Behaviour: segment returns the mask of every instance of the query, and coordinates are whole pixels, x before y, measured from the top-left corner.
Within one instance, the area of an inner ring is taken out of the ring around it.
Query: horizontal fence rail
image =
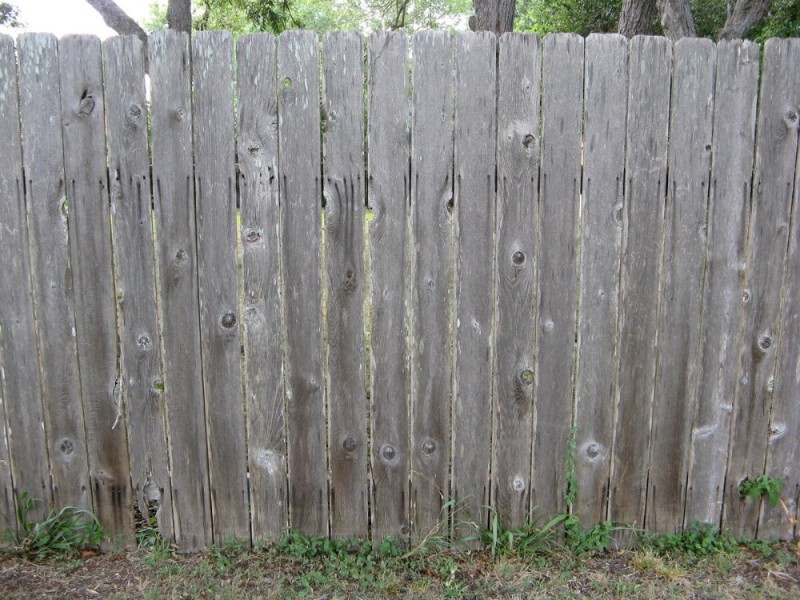
[[[137,525],[151,524],[189,550],[228,539],[274,539],[288,528],[315,535],[419,539],[435,528],[461,539],[497,515],[505,528],[572,512],[587,526],[606,520],[652,531],[677,532],[694,522],[711,523],[741,536],[795,537],[800,478],[800,247],[798,144],[800,97],[800,40],[768,40],[762,50],[752,42],[643,37],[466,33],[330,33],[321,40],[312,32],[249,35],[153,33],[146,48],[138,39],[32,34],[0,38],[0,203],[0,374],[0,515],[11,523],[24,492],[37,500],[31,519],[66,505],[92,509],[112,535],[129,539]],[[782,484],[778,500],[744,493],[756,482]]]

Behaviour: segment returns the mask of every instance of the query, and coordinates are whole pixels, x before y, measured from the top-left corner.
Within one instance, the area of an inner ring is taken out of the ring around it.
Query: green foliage
[[[17,552],[27,557],[42,559],[57,555],[74,555],[85,549],[96,550],[105,537],[105,533],[97,518],[90,511],[68,506],[55,513],[51,511],[45,520],[37,522],[31,520],[30,514],[34,509],[37,501],[24,491],[19,500],[16,512],[16,527],[9,526],[4,533],[5,539],[13,544]]]
[[[3,26],[13,28],[20,28],[25,26],[24,22],[20,20],[20,11],[18,7],[8,2],[0,2],[0,26]]]
[[[748,37],[761,43],[772,37],[788,38],[789,37],[800,37],[800,1],[796,0],[773,0],[772,4],[763,22],[752,31]]]
[[[640,547],[649,548],[661,555],[685,555],[702,557],[717,553],[734,553],[738,548],[739,544],[735,539],[725,532],[721,532],[712,524],[692,523],[681,534],[643,534],[639,536],[638,543]]]
[[[571,32],[580,34],[585,36],[594,32],[617,32],[621,4],[621,0],[518,0],[514,30],[519,31],[530,31],[542,35],[559,32]]]
[[[766,496],[771,507],[775,507],[778,502],[783,484],[783,479],[763,475],[755,479],[746,478],[739,484],[739,493],[742,498],[748,496],[755,500],[761,499],[759,498]]]

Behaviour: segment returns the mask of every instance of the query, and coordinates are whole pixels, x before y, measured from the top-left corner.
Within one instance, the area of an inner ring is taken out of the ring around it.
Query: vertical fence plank
[[[16,65],[13,38],[0,34],[0,139],[6,140],[7,147],[0,157],[0,243],[3,249],[4,267],[0,273],[0,354],[3,358],[0,382],[3,405],[6,414],[8,451],[11,456],[15,492],[19,495],[25,492],[42,501],[29,516],[40,520],[45,518],[52,499],[43,412],[31,283],[31,272],[23,179]],[[13,511],[5,515],[10,523],[15,523]]]
[[[800,501],[800,401],[800,354],[798,350],[800,346],[800,227],[798,203],[800,196],[800,156],[796,168],[789,249],[786,268],[780,344],[778,351],[773,402],[770,418],[770,433],[766,469],[766,474],[783,480],[779,506],[771,507],[768,502],[763,502],[757,535],[763,539],[777,538],[786,540],[798,536],[797,512]],[[796,98],[788,120],[797,127],[800,101]],[[794,44],[796,58],[798,45],[795,39]],[[795,83],[795,91],[800,87],[800,83]]]
[[[214,541],[221,542],[230,536],[240,539],[250,539],[249,509],[242,382],[237,264],[237,215],[233,113],[232,37],[229,32],[197,32],[192,38],[193,108],[193,127],[197,229],[198,275],[203,379],[209,447],[209,466]]]
[[[800,45],[795,41],[772,39],[765,44],[758,122],[753,195],[747,264],[746,287],[750,299],[745,308],[743,336],[740,348],[739,387],[734,408],[731,450],[726,481],[724,525],[736,535],[752,537],[756,534],[760,503],[749,497],[739,497],[739,484],[746,478],[755,479],[764,474],[766,455],[771,433],[769,419],[770,406],[773,400],[776,353],[780,340],[780,321],[781,283],[789,236],[792,197],[798,142],[798,106],[800,102],[800,74],[796,67],[800,58]]]
[[[415,535],[422,537],[437,526],[446,515],[441,514],[449,495],[448,480],[449,475],[451,376],[451,327],[452,259],[453,73],[451,39],[447,32],[425,31],[415,34],[414,45],[411,178],[412,236],[414,246],[412,286],[412,381],[411,482],[412,518]]]
[[[692,422],[695,409],[700,360],[700,326],[706,247],[706,225],[711,159],[715,49],[712,41],[686,37],[674,45],[672,92],[671,96],[667,194],[662,272],[661,305],[657,327],[658,351],[653,402],[652,437],[650,447],[650,468],[645,526],[648,530],[677,533],[682,529]]]
[[[286,455],[280,292],[280,219],[278,199],[278,113],[276,80],[277,52],[276,37],[266,34],[240,36],[237,48],[239,115],[238,157],[241,206],[241,232],[243,259],[245,376],[252,532],[254,542],[262,538],[277,539],[288,525]]]
[[[491,505],[497,510],[503,527],[522,526],[528,518],[531,466],[535,322],[535,285],[537,273],[536,241],[538,205],[539,147],[541,72],[541,44],[535,35],[505,34],[500,38],[498,66],[497,178],[496,288],[497,292],[493,374],[494,408]]]
[[[353,32],[328,33],[324,40],[324,128],[323,195],[325,199],[325,243],[327,274],[327,359],[326,372],[330,441],[330,475],[331,535],[338,537],[353,536],[368,537],[368,512],[366,387],[364,362],[364,173],[364,96],[363,51],[361,37]]]
[[[750,42],[722,41],[717,46],[716,76],[712,149],[711,191],[708,210],[707,264],[704,282],[702,336],[699,344],[702,352],[696,408],[693,418],[689,474],[686,494],[684,526],[694,522],[720,523],[733,401],[735,392],[739,339],[739,326],[743,308],[745,250],[753,166],[756,107],[759,67],[759,46]]]
[[[376,32],[370,36],[368,50],[369,71],[368,80],[368,196],[373,215],[369,228],[369,257],[371,284],[370,361],[373,505],[372,538],[376,544],[386,537],[407,537],[409,533],[409,456],[408,452],[409,426],[408,408],[409,392],[407,345],[408,324],[406,319],[408,262],[407,229],[410,186],[409,175],[408,94],[408,40],[404,32]]]
[[[105,117],[100,40],[92,36],[65,36],[59,43],[64,162],[69,210],[71,263],[75,298],[75,316],[80,378],[94,508],[100,521],[112,537],[129,537],[132,532],[132,515],[127,433],[119,379],[108,188],[106,162]]]
[[[473,522],[483,529],[488,526],[486,508],[489,503],[489,476],[491,445],[492,351],[494,263],[496,122],[496,36],[490,32],[468,33],[458,35],[454,43],[456,87],[454,160],[455,178],[456,250],[454,356],[452,491],[459,508],[454,523],[467,522],[455,531],[457,539],[473,534],[468,523]]]
[[[134,501],[142,520],[156,517],[160,533],[167,539],[173,538],[172,501],[166,432],[166,416],[161,369],[161,347],[156,300],[151,201],[150,168],[147,133],[147,107],[145,90],[144,49],[140,40],[131,36],[111,38],[103,43],[103,55],[109,174],[115,259],[117,300],[120,322],[120,393],[128,428],[128,437]]]
[[[157,252],[164,369],[164,393],[167,403],[168,426],[173,490],[175,540],[187,550],[209,546],[212,540],[205,412],[201,368],[192,143],[190,56],[187,35],[171,31],[152,34],[148,42],[152,101],[152,172],[156,220]]]
[[[662,247],[662,231],[666,178],[671,62],[671,43],[664,38],[636,37],[629,44],[629,85],[625,167],[626,173],[619,328],[620,359],[610,497],[610,519],[640,528],[644,518],[648,450],[656,353],[656,327],[659,299],[659,269]]]
[[[565,497],[573,494],[574,486],[567,462],[568,444],[572,422],[578,274],[577,267],[581,181],[581,137],[583,104],[584,39],[576,34],[557,34],[545,37],[543,44],[541,167],[540,174],[538,277],[538,323],[536,343],[537,360],[534,397],[535,417],[531,501],[535,516],[547,520],[568,510]]]
[[[286,391],[287,397],[290,523],[292,528],[309,535],[325,535],[328,531],[328,497],[322,342],[321,269],[320,250],[321,191],[319,81],[319,60],[316,34],[309,31],[284,32],[279,39],[278,67],[279,97],[279,131],[281,168],[281,219],[284,273],[284,296],[286,351]]]
[[[608,487],[613,430],[613,408],[618,349],[616,337],[618,314],[619,278],[621,254],[625,129],[627,106],[627,41],[623,36],[591,34],[585,41],[584,137],[582,229],[578,335],[579,339],[576,373],[576,400],[575,417],[576,435],[575,474],[577,486],[575,511],[587,524],[598,523],[606,518]]]
[[[81,405],[75,334],[73,284],[69,253],[68,214],[71,196],[67,196],[64,172],[59,76],[59,62],[56,37],[46,34],[22,34],[17,39],[19,54],[20,116],[23,145],[23,164],[26,180],[25,190],[30,240],[34,302],[42,382],[42,393],[49,451],[54,503],[58,506],[70,505],[83,508],[91,508],[91,494],[83,410]]]

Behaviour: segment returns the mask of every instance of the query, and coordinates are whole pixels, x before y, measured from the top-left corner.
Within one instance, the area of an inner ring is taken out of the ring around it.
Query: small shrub
[[[757,500],[762,497],[766,496],[771,507],[775,507],[778,502],[783,483],[782,479],[764,475],[754,479],[746,478],[739,484],[739,493],[741,497],[750,496],[753,500]]]

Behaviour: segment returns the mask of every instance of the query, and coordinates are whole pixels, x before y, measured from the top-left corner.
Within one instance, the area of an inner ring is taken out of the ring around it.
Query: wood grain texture
[[[643,525],[644,517],[653,388],[656,354],[656,323],[658,318],[660,269],[667,158],[667,144],[672,46],[665,38],[637,37],[629,43],[629,83],[625,165],[626,169],[623,232],[623,251],[619,316],[619,338],[620,358],[612,465],[609,515],[611,520],[636,527]],[[621,541],[625,543],[630,535],[621,535]]]
[[[76,337],[94,510],[111,537],[131,541],[133,518],[127,433],[120,391],[116,319],[106,158],[105,117],[100,40],[93,36],[64,36],[59,42],[62,120],[64,148],[64,163],[69,209],[70,246],[75,300]]]
[[[368,197],[373,216],[369,226],[369,257],[371,290],[370,353],[371,449],[372,485],[372,538],[375,544],[390,536],[408,539],[409,533],[409,386],[407,301],[409,297],[409,261],[408,224],[410,193],[409,164],[408,40],[405,32],[376,32],[370,36],[368,46]]]
[[[0,388],[5,416],[5,439],[9,447],[1,459],[7,461],[0,478],[4,486],[0,496],[3,510],[8,502],[12,512],[4,514],[8,523],[14,523],[13,499],[3,500],[11,490],[11,470],[17,496],[25,492],[40,500],[29,518],[45,520],[52,499],[42,400],[31,283],[31,271],[24,189],[19,121],[18,91],[14,42],[10,36],[0,35],[0,139],[7,140],[7,147],[0,157],[0,243],[3,250],[4,266],[0,273],[0,351],[2,370]]]
[[[453,92],[453,63],[451,41],[448,32],[424,31],[414,35],[413,95],[412,100],[411,222],[413,244],[412,311],[411,476],[412,518],[415,536],[423,537],[448,517],[441,511],[449,497],[448,478],[449,474],[451,411],[451,345],[452,244]]]
[[[627,108],[627,41],[622,35],[591,35],[585,40],[583,198],[581,227],[582,239],[581,245],[578,337],[579,341],[576,371],[576,400],[575,417],[576,435],[575,474],[577,485],[575,512],[586,523],[597,523],[606,519],[613,427],[613,417],[618,353],[617,330],[623,210],[624,155]]]
[[[68,215],[71,196],[67,196],[64,169],[64,150],[62,138],[58,46],[55,36],[45,34],[22,34],[17,38],[19,70],[20,107],[26,206],[28,213],[33,289],[44,411],[53,491],[52,500],[57,507],[68,505],[84,508],[92,508],[89,469],[77,358],[75,332],[73,279],[69,253]]]
[[[245,377],[252,532],[254,542],[263,538],[277,540],[288,525],[286,439],[284,400],[280,262],[280,210],[278,200],[278,114],[276,77],[277,59],[277,39],[268,34],[242,35],[237,45],[239,130],[237,147],[241,209],[241,232],[243,263]]]
[[[535,314],[535,291],[538,263],[537,257],[539,152],[541,73],[541,42],[535,35],[507,33],[500,37],[498,65],[497,177],[496,286],[496,312],[493,377],[494,401],[491,505],[498,511],[501,524],[506,528],[524,525],[529,515],[533,413]]]
[[[192,37],[193,119],[199,296],[203,378],[209,450],[209,463],[214,541],[221,543],[230,536],[250,540],[249,506],[242,382],[237,263],[237,203],[236,199],[232,62],[233,41],[230,32],[198,32]]]
[[[451,484],[454,500],[459,503],[454,537],[459,540],[475,532],[469,525],[474,522],[482,529],[488,528],[489,474],[491,455],[492,365],[494,270],[496,119],[496,36],[490,32],[467,32],[456,37],[453,43],[456,79],[454,163],[455,179],[456,267],[454,298],[455,307],[452,469]]]
[[[740,323],[743,307],[745,253],[753,166],[759,66],[759,46],[750,42],[722,41],[717,46],[710,199],[708,209],[707,263],[704,284],[700,348],[702,355],[700,366],[697,399],[693,420],[684,525],[694,522],[718,523],[721,517],[725,471],[727,460],[732,408],[736,384]]]
[[[325,421],[321,289],[321,190],[319,83],[319,58],[316,33],[308,31],[292,31],[280,35],[278,49],[279,125],[281,184],[280,196],[284,275],[285,361],[288,429],[289,489],[290,526],[306,535],[327,535],[329,513],[326,425]]]
[[[545,37],[543,43],[542,106],[542,128],[539,201],[538,300],[536,339],[537,364],[535,373],[533,465],[531,487],[531,503],[534,517],[546,522],[556,515],[567,512],[565,495],[572,492],[567,483],[567,453],[573,414],[578,275],[579,206],[581,190],[581,140],[583,113],[584,39],[577,34],[556,34]]]
[[[361,37],[353,32],[326,33],[323,48],[323,65],[324,81],[323,112],[325,119],[323,130],[323,196],[325,200],[325,217],[327,357],[326,378],[328,399],[331,525],[331,535],[336,537],[357,536],[366,539],[369,530],[367,409],[364,349],[364,307],[365,281],[364,258],[364,57]]]
[[[188,550],[207,547],[212,541],[206,426],[200,348],[200,341],[194,189],[193,175],[190,61],[188,35],[163,30],[150,36],[148,46],[151,84],[152,154],[152,171],[157,238],[156,246],[164,370],[164,391],[167,407],[173,494],[175,541]]]
[[[800,502],[800,401],[800,352],[800,272],[800,228],[798,202],[800,195],[800,162],[796,168],[789,248],[784,277],[784,294],[780,326],[781,336],[776,359],[776,371],[769,431],[769,444],[767,450],[766,474],[783,480],[779,506],[771,507],[768,502],[762,502],[758,531],[759,538],[797,539],[798,533],[796,516]],[[797,129],[800,107],[800,99],[796,93],[800,84],[796,77],[793,87],[795,91],[793,117],[789,114],[789,120]],[[790,60],[796,61],[800,47],[795,39],[789,47]]]
[[[770,430],[770,409],[774,400],[774,382],[777,350],[781,339],[780,329],[781,287],[788,244],[798,142],[798,107],[800,103],[800,75],[793,66],[800,58],[800,46],[795,41],[772,39],[765,44],[758,119],[751,216],[748,243],[746,282],[749,301],[745,306],[743,336],[740,344],[739,385],[733,412],[732,439],[726,482],[723,525],[729,528],[733,535],[756,536],[760,504],[749,497],[739,497],[739,485],[746,478],[756,479],[764,473],[767,450],[772,434]]]
[[[675,533],[682,530],[692,424],[696,404],[700,361],[700,329],[705,262],[713,113],[714,73],[717,53],[712,41],[686,37],[674,45],[668,160],[668,171],[661,295],[657,337],[658,349],[654,395],[646,519],[645,526],[648,530]]]
[[[139,39],[132,37],[112,37],[103,43],[103,57],[109,174],[115,263],[117,311],[119,316],[120,396],[128,429],[128,440],[134,504],[143,518],[157,518],[159,531],[166,539],[173,538],[172,515],[172,497],[166,429],[166,409],[163,388],[161,345],[157,310],[151,191],[147,128],[147,105],[145,88],[144,47]]]

